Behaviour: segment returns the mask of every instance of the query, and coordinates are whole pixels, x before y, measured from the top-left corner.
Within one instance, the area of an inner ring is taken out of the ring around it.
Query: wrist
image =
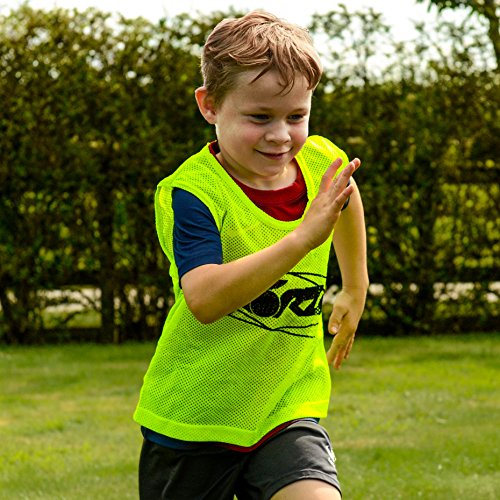
[[[291,243],[303,257],[308,253],[316,247],[312,242],[310,242],[306,231],[303,230],[303,226],[300,224],[297,228],[288,235],[290,239]]]
[[[357,283],[342,284],[342,290],[346,291],[348,293],[355,295],[361,295],[361,294],[366,296],[367,292],[368,292],[369,284],[368,280],[364,280]]]

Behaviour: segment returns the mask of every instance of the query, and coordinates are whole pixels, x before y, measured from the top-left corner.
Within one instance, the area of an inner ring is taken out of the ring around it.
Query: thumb
[[[339,331],[342,320],[345,314],[341,307],[334,305],[332,312],[329,319],[328,330],[331,335],[336,335]]]

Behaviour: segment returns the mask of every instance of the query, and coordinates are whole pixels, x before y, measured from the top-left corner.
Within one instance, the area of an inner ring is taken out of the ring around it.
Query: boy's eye
[[[269,119],[269,116],[264,114],[253,114],[249,116],[256,121],[265,121]]]
[[[270,120],[271,119],[270,115],[262,114],[253,114],[249,115],[252,120],[259,122],[265,122]],[[302,121],[305,117],[305,115],[303,114],[294,114],[287,117],[288,121],[293,122],[298,122]]]

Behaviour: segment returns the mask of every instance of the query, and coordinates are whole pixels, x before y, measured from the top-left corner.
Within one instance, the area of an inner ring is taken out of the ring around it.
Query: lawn
[[[337,456],[337,464],[346,500],[441,499],[497,499],[500,491],[500,334],[465,335],[418,338],[359,338],[349,362],[332,376],[334,384],[330,415],[323,422],[330,433]],[[0,396],[0,499],[82,499],[105,500],[137,498],[136,471],[141,439],[138,427],[131,419],[144,373],[155,345],[132,343],[119,346],[77,345],[0,348],[0,374],[2,385]]]

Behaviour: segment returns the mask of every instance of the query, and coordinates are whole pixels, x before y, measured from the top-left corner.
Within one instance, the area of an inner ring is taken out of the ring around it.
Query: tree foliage
[[[434,5],[441,11],[448,9],[466,8],[484,18],[488,23],[488,34],[494,49],[498,70],[500,67],[500,3],[496,0],[417,0],[417,3],[427,3],[429,6]]]
[[[116,19],[95,9],[82,12],[57,9],[48,13],[23,7],[2,20],[0,39],[0,149],[1,221],[0,274],[2,307],[7,325],[6,334],[14,339],[29,339],[45,328],[41,309],[45,304],[41,290],[74,284],[100,284],[104,333],[111,339],[116,332],[115,302],[120,298],[122,322],[135,329],[135,315],[127,313],[131,301],[137,301],[127,293],[127,283],[133,283],[134,293],[143,296],[148,285],[164,286],[158,292],[148,288],[149,306],[139,314],[140,321],[145,322],[157,303],[168,291],[163,259],[159,259],[150,201],[156,182],[169,173],[195,148],[203,143],[206,132],[192,104],[192,84],[198,80],[198,58],[185,48],[188,31],[182,28],[183,19],[153,25],[143,20]]]
[[[476,327],[498,315],[498,301],[491,289],[495,268],[495,256],[500,251],[499,232],[491,227],[499,218],[499,189],[494,180],[498,173],[500,142],[499,77],[488,69],[488,62],[474,57],[471,49],[484,53],[484,37],[466,24],[452,27],[444,21],[438,25],[435,38],[429,38],[423,26],[415,46],[397,46],[382,74],[374,68],[378,53],[373,48],[377,36],[379,48],[390,32],[381,18],[371,11],[352,14],[344,8],[314,18],[313,27],[336,51],[328,49],[333,63],[321,95],[322,104],[314,109],[314,123],[323,134],[334,136],[351,155],[362,158],[365,166],[356,174],[364,200],[367,222],[371,282],[384,284],[383,294],[369,296],[368,311],[379,312],[384,321],[383,330],[393,332],[435,331],[442,319],[447,329],[461,328],[459,319],[467,299],[477,309]],[[441,52],[438,44],[443,34],[449,39],[452,49],[450,54]],[[345,48],[354,47],[358,55],[348,52],[351,69],[343,70]],[[472,288],[461,296],[457,291],[465,281]],[[357,18],[359,30],[355,30],[353,16]],[[465,32],[469,33],[469,39],[460,36]],[[475,316],[471,309],[465,315]]]
[[[116,17],[93,9],[82,12],[57,9],[46,12],[24,6],[0,19],[0,328],[0,339],[7,342],[43,342],[57,317],[61,330],[79,311],[70,309],[76,295],[85,308],[100,312],[98,339],[106,342],[159,335],[171,295],[167,263],[157,244],[152,200],[156,184],[214,135],[200,117],[192,94],[200,82],[198,55],[208,30],[227,13],[192,19],[185,15],[153,23]],[[364,324],[381,324],[385,332],[429,331],[442,318],[462,317],[484,327],[499,313],[492,282],[499,281],[494,263],[499,250],[498,217],[498,185],[491,181],[499,163],[499,80],[479,56],[488,51],[483,35],[467,27],[441,23],[437,32],[451,41],[451,53],[439,52],[440,42],[422,29],[415,45],[396,44],[381,16],[372,10],[350,13],[345,7],[314,18],[311,28],[326,61],[327,72],[314,97],[311,132],[329,136],[351,156],[359,156],[365,164],[357,176],[366,206],[371,281],[384,288],[371,294]],[[470,287],[458,295],[452,285],[464,282]],[[338,282],[338,272],[332,260],[331,283]],[[66,314],[47,314],[61,304]],[[386,65],[382,70],[376,63],[384,53]],[[97,296],[87,293],[87,286],[100,292]]]

